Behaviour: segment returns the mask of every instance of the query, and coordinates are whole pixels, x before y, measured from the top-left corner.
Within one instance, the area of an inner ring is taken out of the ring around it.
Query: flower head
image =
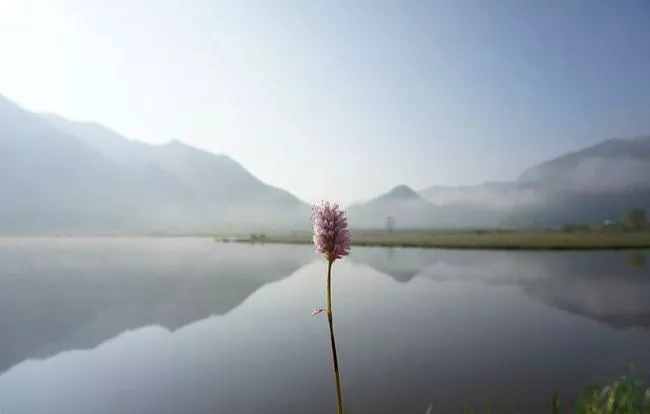
[[[324,202],[319,205],[314,207],[314,211],[312,216],[313,228],[313,238],[316,251],[324,256],[327,260],[331,262],[349,254],[351,241],[347,220],[344,213],[337,203]]]

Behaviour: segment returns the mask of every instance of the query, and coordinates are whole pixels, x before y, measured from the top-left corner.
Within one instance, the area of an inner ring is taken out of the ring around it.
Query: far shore
[[[650,249],[650,230],[632,231],[586,230],[575,231],[547,230],[468,230],[466,231],[365,231],[352,232],[352,245],[358,246],[429,248],[451,249],[532,250],[613,250]],[[307,232],[252,234],[245,237],[239,237],[227,240],[215,236],[215,241],[245,243],[288,244],[312,244],[311,234]]]
[[[352,230],[352,246],[453,249],[501,250],[650,250],[650,229],[640,230],[605,229],[555,230],[532,229],[511,230],[398,230],[391,232],[384,230]],[[217,230],[210,232],[182,233],[178,232],[136,233],[113,233],[18,235],[0,234],[0,239],[27,238],[210,238],[221,243],[282,244],[292,245],[312,244],[312,236],[310,231],[282,231],[254,232]]]

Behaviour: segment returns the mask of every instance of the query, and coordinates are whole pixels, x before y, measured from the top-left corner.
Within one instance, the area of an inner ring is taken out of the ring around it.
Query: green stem
[[[336,383],[337,403],[338,414],[344,414],[340,380],[337,353],[333,328],[332,308],[331,289],[331,272],[333,261],[328,261],[327,290],[327,315],[329,326],[331,344],[333,361],[334,374]]]

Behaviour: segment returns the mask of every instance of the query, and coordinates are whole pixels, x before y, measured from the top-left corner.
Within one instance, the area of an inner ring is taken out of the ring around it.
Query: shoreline
[[[468,250],[513,250],[571,251],[610,250],[643,250],[650,249],[650,231],[611,232],[598,230],[573,232],[542,230],[524,230],[518,231],[412,232],[401,232],[390,233],[384,232],[352,233],[352,246],[399,248],[463,249]],[[297,245],[312,244],[311,234],[281,234],[241,238],[225,241],[215,236],[215,241],[223,242],[259,244],[293,244]]]
[[[351,231],[352,246],[368,247],[475,250],[546,251],[637,250],[650,250],[650,230],[625,231],[621,230],[580,230],[574,231],[552,230],[403,230],[390,233],[382,230]],[[215,231],[215,232],[139,234],[135,233],[127,234],[15,234],[0,235],[0,239],[103,239],[123,238],[128,239],[173,239],[191,238],[210,239],[217,243],[264,244],[309,245],[313,243],[310,231],[275,231],[254,233]]]

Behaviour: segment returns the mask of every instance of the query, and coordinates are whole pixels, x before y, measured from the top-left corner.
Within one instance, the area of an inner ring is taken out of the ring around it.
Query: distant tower
[[[386,228],[389,233],[393,232],[395,225],[395,220],[393,216],[388,216],[387,219],[386,224]]]

